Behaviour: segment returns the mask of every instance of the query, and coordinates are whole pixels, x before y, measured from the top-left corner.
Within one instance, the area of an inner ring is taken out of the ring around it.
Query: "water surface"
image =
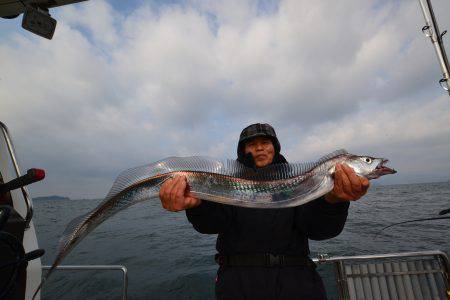
[[[184,212],[172,213],[165,211],[158,202],[148,202],[138,204],[116,215],[101,225],[78,245],[65,260],[62,264],[116,264],[125,265],[129,272],[129,280],[128,293],[129,299],[214,299],[214,280],[217,267],[212,259],[215,252],[215,235],[204,235],[197,233],[186,219]],[[351,204],[347,223],[343,232],[336,238],[324,241],[312,241],[310,245],[313,256],[319,253],[326,253],[330,255],[349,255],[428,250],[439,250],[450,252],[450,243],[447,238],[450,220],[441,220],[407,224],[387,229],[384,234],[375,237],[381,228],[394,222],[436,216],[440,210],[450,208],[450,183],[436,183],[382,186],[374,186],[363,199]],[[56,271],[44,287],[43,299],[121,299],[121,276],[119,272]],[[96,206],[100,200],[63,200],[57,201],[41,200],[35,202],[35,223],[40,247],[47,250],[42,263],[49,266],[56,255],[58,241],[66,225],[71,219],[88,211]],[[327,270],[322,268],[320,271],[327,281],[330,276]],[[329,299],[336,299],[336,297],[329,292]]]

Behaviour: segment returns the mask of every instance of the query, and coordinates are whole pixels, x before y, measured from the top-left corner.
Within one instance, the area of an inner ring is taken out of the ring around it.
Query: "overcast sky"
[[[92,0],[74,5],[53,9],[51,15],[59,21],[53,40],[45,40],[20,28],[21,18],[0,21],[0,119],[9,126],[22,168],[40,167],[46,170],[48,178],[30,188],[33,197],[56,194],[77,198],[99,198],[105,196],[119,171],[171,156],[206,155],[221,158],[235,158],[237,139],[242,128],[254,122],[266,122],[275,126],[288,161],[310,161],[341,147],[353,153],[389,158],[399,173],[377,181],[384,184],[439,181],[450,180],[450,97],[440,88],[438,81],[442,76],[433,47],[420,30],[424,23],[418,1],[302,1],[298,0],[276,1],[114,1]],[[432,0],[441,30],[450,29],[450,0]],[[444,45],[450,51],[448,37]]]

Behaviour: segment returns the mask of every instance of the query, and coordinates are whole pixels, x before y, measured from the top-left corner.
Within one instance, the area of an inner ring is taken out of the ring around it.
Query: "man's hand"
[[[354,201],[360,199],[364,195],[365,195],[370,185],[370,183],[368,179],[357,175],[352,168],[346,165],[342,164],[337,164],[335,168],[334,179],[334,187],[332,191],[325,196],[325,200],[330,203],[336,203],[348,201]]]
[[[179,176],[172,179],[168,179],[161,187],[159,193],[159,197],[161,201],[163,208],[170,211],[179,211],[198,206],[201,202],[201,200],[193,196],[189,192],[189,187],[185,176]]]

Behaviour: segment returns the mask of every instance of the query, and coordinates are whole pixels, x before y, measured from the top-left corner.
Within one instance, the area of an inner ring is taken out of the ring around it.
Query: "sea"
[[[149,201],[135,205],[117,214],[106,221],[89,234],[63,261],[63,265],[124,265],[128,271],[128,299],[214,299],[214,288],[217,266],[214,261],[216,235],[206,235],[196,232],[187,220],[184,212],[169,212],[164,210],[158,201]],[[333,239],[321,241],[311,241],[310,246],[313,257],[322,254],[343,256],[429,250],[441,250],[449,253],[450,249],[449,229],[450,220],[427,221],[400,225],[381,231],[383,227],[393,223],[412,219],[438,216],[439,211],[450,208],[450,182],[436,183],[372,186],[365,197],[351,204],[346,225],[342,233]],[[43,299],[122,299],[122,274],[117,271],[84,271],[56,271],[43,287]],[[34,220],[40,247],[45,249],[46,253],[42,259],[43,265],[50,265],[56,256],[58,241],[69,221],[95,207],[102,200],[40,200],[34,202],[35,213]],[[332,271],[329,267],[319,267],[318,269],[325,282],[329,299],[338,299]]]

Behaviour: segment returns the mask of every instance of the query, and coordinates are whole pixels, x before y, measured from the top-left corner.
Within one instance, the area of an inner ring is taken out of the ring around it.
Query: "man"
[[[357,200],[367,192],[369,181],[356,175],[350,167],[338,164],[334,176],[334,189],[328,194],[304,205],[292,208],[274,209],[259,209],[230,206],[201,200],[190,195],[185,177],[178,177],[164,183],[160,190],[160,197],[163,207],[170,211],[186,210],[187,218],[198,232],[208,234],[218,234],[216,262],[220,265],[216,282],[216,299],[326,299],[325,289],[312,261],[308,258],[309,250],[308,239],[319,240],[328,239],[336,236],[343,230],[350,201]],[[280,144],[274,130],[270,125],[257,123],[246,127],[241,133],[237,149],[238,161],[252,168],[261,168],[271,164],[279,164],[288,163],[280,152]]]

